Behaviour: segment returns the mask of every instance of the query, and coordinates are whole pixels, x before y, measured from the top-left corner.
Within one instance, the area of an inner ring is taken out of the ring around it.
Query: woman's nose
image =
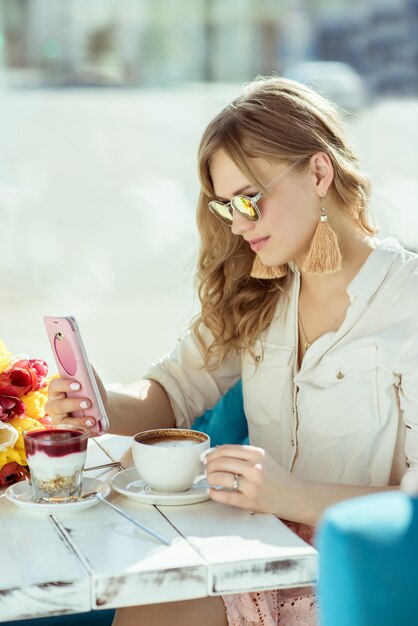
[[[233,234],[237,235],[241,235],[254,229],[255,224],[247,219],[235,209],[233,207],[232,212],[232,221],[231,230]]]

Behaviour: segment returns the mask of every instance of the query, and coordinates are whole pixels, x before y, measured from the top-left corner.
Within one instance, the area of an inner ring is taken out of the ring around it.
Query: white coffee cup
[[[203,451],[210,447],[210,438],[207,434],[192,430],[172,428],[174,429],[154,429],[137,433],[132,440],[132,449],[135,466],[140,476],[154,491],[165,492],[185,492],[193,485],[205,477],[203,465],[200,457]]]

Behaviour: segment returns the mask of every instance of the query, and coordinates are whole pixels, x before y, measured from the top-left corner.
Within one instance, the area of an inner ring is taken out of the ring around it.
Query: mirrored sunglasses
[[[258,221],[260,218],[260,213],[256,202],[263,196],[260,193],[253,197],[241,195],[234,196],[229,203],[224,203],[214,200],[209,202],[209,209],[220,219],[230,225],[232,224],[233,218],[233,209],[248,220],[254,222]]]
[[[234,208],[241,216],[252,222],[257,222],[261,217],[259,208],[257,202],[263,197],[264,193],[260,192],[252,197],[244,195],[236,195],[232,197],[230,202],[226,203],[217,200],[213,200],[208,203],[208,207],[213,214],[225,223],[231,226],[233,219],[233,212]],[[302,158],[296,161],[277,176],[266,186],[266,189],[277,183],[281,180],[304,159]]]

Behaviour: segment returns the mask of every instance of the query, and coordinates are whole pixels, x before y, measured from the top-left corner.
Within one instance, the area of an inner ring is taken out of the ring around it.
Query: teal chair
[[[399,491],[393,491],[352,499],[331,507],[326,512],[318,528],[317,541],[320,556],[319,577],[320,626],[418,626],[418,498],[413,498]]]
[[[248,444],[248,427],[244,411],[241,380],[239,380],[218,402],[213,408],[207,411],[200,417],[196,419],[192,426],[193,429],[207,433],[211,438],[211,445],[214,446],[226,443],[239,444]]]
[[[210,435],[213,446],[225,443],[248,443],[248,430],[243,405],[241,380],[237,382],[219,401],[214,407],[195,420],[192,428]],[[102,610],[63,616],[17,621],[5,623],[11,626],[111,626],[115,610]]]

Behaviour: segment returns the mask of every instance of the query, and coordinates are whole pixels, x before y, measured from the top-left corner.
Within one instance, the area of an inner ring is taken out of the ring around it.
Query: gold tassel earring
[[[309,250],[301,269],[303,273],[312,274],[329,274],[339,272],[342,268],[342,258],[338,242],[338,237],[330,225],[327,217],[324,197],[321,197],[321,212],[320,219]]]
[[[256,255],[254,261],[250,275],[251,277],[259,279],[266,279],[270,280],[284,277],[287,273],[287,265],[280,265],[272,267],[265,266],[259,259],[258,255]]]

